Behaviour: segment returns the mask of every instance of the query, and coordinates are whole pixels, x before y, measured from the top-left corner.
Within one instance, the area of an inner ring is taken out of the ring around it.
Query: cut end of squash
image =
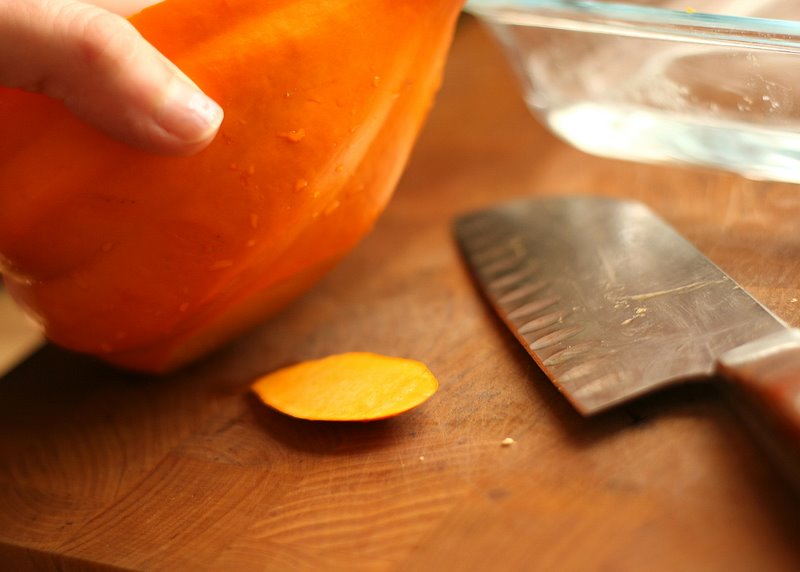
[[[364,352],[350,352],[304,362],[275,371],[258,379],[252,386],[253,391],[268,406],[287,415],[302,419],[320,421],[372,421],[392,417],[409,410],[423,403],[438,390],[438,381],[428,368],[419,361]]]

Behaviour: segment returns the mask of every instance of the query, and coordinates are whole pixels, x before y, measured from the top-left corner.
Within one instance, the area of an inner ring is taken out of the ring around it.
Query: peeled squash
[[[10,294],[40,323],[51,342],[125,367],[150,372],[168,371],[197,358],[258,323],[306,291],[370,230],[390,199],[437,88],[461,2],[452,0],[165,0],[129,18],[139,31],[224,108],[226,116],[218,135],[209,148],[191,157],[158,157],[117,143],[71,116],[60,104],[41,96],[0,88],[0,267]]]

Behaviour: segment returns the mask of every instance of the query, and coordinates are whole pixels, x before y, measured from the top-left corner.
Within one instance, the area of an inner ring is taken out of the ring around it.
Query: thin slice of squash
[[[388,418],[407,411],[423,403],[438,390],[438,381],[429,369],[419,361],[364,352],[350,352],[304,362],[275,371],[260,378],[252,385],[252,389],[265,404],[285,414],[301,419],[321,421],[370,421]]]

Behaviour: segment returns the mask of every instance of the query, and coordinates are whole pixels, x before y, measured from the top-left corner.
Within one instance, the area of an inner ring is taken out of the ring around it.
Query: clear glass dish
[[[469,0],[467,10],[485,23],[502,45],[518,73],[528,107],[556,134],[581,150],[597,155],[653,163],[687,163],[733,171],[751,178],[800,183],[800,20],[800,2],[773,0],[705,0],[609,2],[598,0]]]

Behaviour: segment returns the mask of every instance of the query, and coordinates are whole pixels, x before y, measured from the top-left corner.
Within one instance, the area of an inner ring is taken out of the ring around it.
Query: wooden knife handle
[[[724,354],[720,360],[719,371],[728,383],[723,384],[734,405],[762,445],[800,494],[800,329],[788,329],[782,332],[761,339]]]

